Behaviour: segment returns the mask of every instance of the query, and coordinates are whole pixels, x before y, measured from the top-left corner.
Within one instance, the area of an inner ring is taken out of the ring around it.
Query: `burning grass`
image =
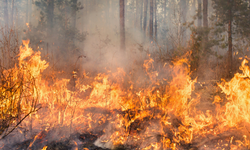
[[[74,86],[73,90],[67,89],[71,79],[60,79],[55,77],[49,80],[44,76],[43,71],[48,69],[49,64],[40,58],[40,52],[35,52],[28,47],[29,41],[23,41],[24,46],[21,46],[17,64],[13,68],[1,70],[1,113],[0,115],[2,124],[1,129],[2,139],[4,148],[27,149],[52,149],[57,146],[62,147],[58,149],[81,148],[100,148],[114,149],[118,148],[129,149],[216,149],[226,148],[247,149],[249,146],[249,112],[248,108],[249,94],[249,69],[246,65],[246,59],[242,64],[241,68],[244,73],[239,73],[229,82],[223,81],[218,85],[227,96],[223,98],[216,94],[214,102],[210,104],[215,108],[213,113],[211,110],[201,109],[198,107],[202,97],[194,87],[198,83],[190,78],[190,69],[187,56],[173,62],[164,64],[159,68],[156,67],[154,61],[149,55],[139,69],[128,72],[119,67],[114,71],[108,71],[94,75],[83,72],[78,79],[74,77]],[[22,144],[17,144],[17,139]]]

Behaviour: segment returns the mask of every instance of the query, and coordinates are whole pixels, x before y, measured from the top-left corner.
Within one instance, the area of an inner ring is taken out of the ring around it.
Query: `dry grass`
[[[18,59],[19,45],[18,34],[15,30],[6,28],[0,28],[0,48],[1,52],[0,61],[0,134],[2,138],[6,137],[10,133],[27,117],[33,112],[36,111],[37,99],[38,95],[37,95],[35,90],[36,84],[34,78],[31,76],[24,75],[29,70],[25,70],[25,66],[21,67],[17,65]]]

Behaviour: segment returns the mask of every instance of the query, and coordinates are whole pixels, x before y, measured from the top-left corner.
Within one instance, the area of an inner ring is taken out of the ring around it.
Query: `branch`
[[[31,111],[27,114],[16,124],[14,128],[2,137],[1,139],[3,139],[16,129],[22,122],[23,120],[27,118],[30,114],[37,111],[43,107],[41,107],[35,110]]]

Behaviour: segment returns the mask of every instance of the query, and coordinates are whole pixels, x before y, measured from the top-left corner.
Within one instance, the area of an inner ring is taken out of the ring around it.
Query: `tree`
[[[4,10],[4,19],[5,25],[7,28],[9,24],[9,20],[8,9],[8,0],[3,0]]]
[[[140,19],[139,17],[140,23],[140,29],[142,32],[143,25],[142,27],[143,19],[143,1],[145,0],[140,0]]]
[[[201,27],[202,22],[201,19],[202,21],[201,8],[201,0],[198,0],[198,27]]]
[[[154,1],[155,5],[154,13],[155,15],[155,39],[157,42],[157,0]]]
[[[250,11],[248,7],[248,3],[244,0],[213,0],[213,8],[219,19],[216,25],[222,29],[219,33],[220,33],[226,30],[228,36],[227,40],[228,50],[227,64],[228,72],[228,76],[230,79],[233,75],[233,33],[236,34],[243,36],[248,36],[250,32],[249,25],[250,25],[249,21],[250,15]]]
[[[56,68],[60,69],[67,65],[66,63],[72,63],[73,60],[81,54],[80,49],[75,43],[75,41],[82,42],[85,38],[86,34],[84,32],[80,32],[77,28],[73,27],[75,19],[72,16],[72,12],[78,11],[82,8],[79,2],[76,7],[75,1],[71,0],[35,0],[35,4],[40,11],[40,17],[38,25],[33,27],[27,38],[31,39],[30,43],[48,49],[47,51],[51,58],[54,53],[59,50],[61,52],[57,52],[57,55],[53,55],[53,59],[57,61],[59,60],[63,63],[57,64]],[[36,35],[39,34],[39,36]]]
[[[149,27],[150,39],[152,42],[153,38],[153,0],[150,0],[150,14]]]
[[[48,35],[54,34],[53,33],[53,29],[54,15],[54,0],[48,0],[48,11],[47,15],[48,23]]]
[[[134,1],[136,2],[136,12],[135,16],[136,14],[135,18],[136,16],[135,27],[138,28],[139,28],[139,24],[140,18],[139,20],[140,9],[139,4],[140,6],[139,0]]]
[[[147,19],[147,12],[148,4],[148,0],[144,0],[144,17],[143,15],[144,19],[143,26],[144,33],[146,33]]]
[[[124,5],[124,0],[120,0],[120,46],[121,50],[125,50],[125,14],[124,7],[125,3]]]
[[[208,36],[209,32],[208,27],[208,0],[203,0],[203,27],[201,31],[202,39],[201,37],[202,42],[201,51],[199,58],[200,60],[199,64],[200,63],[199,67],[200,67],[198,71],[200,76],[203,78],[206,78],[204,69],[208,69],[209,65],[208,67],[208,62],[209,52],[208,54],[209,49],[207,45],[208,45]]]
[[[208,27],[208,0],[203,0],[203,27]]]
[[[14,0],[12,0],[11,14],[11,26],[13,26],[14,20]]]
[[[163,13],[164,17],[164,24],[166,20],[167,8],[166,3],[167,5],[167,0],[164,0],[163,7],[163,11],[164,15]]]
[[[77,9],[77,0],[72,0],[72,19],[73,17],[72,23],[72,27],[75,28],[76,28],[76,14],[78,10]]]
[[[30,11],[31,10],[30,12],[29,10],[29,18],[30,22],[32,20],[32,9],[33,5],[32,4],[32,0],[28,0],[30,1],[29,4],[29,9]]]
[[[26,12],[25,23],[29,23],[29,17],[28,19],[29,15],[29,0],[26,0]]]
[[[187,9],[188,5],[188,0],[183,0],[185,1],[180,1],[180,5],[181,11],[180,9],[181,13],[181,22],[182,24],[180,26],[180,30],[182,33],[182,43],[185,44],[186,42],[186,30],[183,24],[187,23],[186,22],[186,18],[188,7]]]

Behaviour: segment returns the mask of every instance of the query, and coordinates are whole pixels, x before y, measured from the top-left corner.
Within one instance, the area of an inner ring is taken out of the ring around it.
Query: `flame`
[[[234,78],[228,82],[224,80],[218,85],[227,96],[225,100],[217,94],[213,103],[217,108],[215,113],[210,110],[202,111],[197,109],[197,106],[200,102],[200,95],[191,96],[194,93],[196,80],[190,79],[190,66],[187,58],[182,58],[169,64],[165,64],[159,69],[155,66],[154,61],[148,54],[148,59],[142,64],[138,70],[141,77],[137,78],[136,73],[132,71],[128,73],[119,67],[116,71],[109,71],[95,75],[84,72],[78,76],[75,71],[73,73],[74,83],[74,90],[69,90],[70,79],[60,79],[53,75],[58,73],[52,72],[52,79],[50,79],[43,74],[45,70],[51,69],[46,61],[41,59],[40,52],[35,52],[28,46],[30,41],[23,41],[23,46],[20,46],[19,62],[14,68],[4,71],[4,75],[12,74],[11,83],[6,83],[0,87],[3,94],[10,97],[5,103],[1,105],[1,110],[5,110],[12,105],[13,99],[17,99],[13,107],[27,113],[31,110],[40,106],[43,108],[31,115],[32,122],[27,119],[23,121],[22,125],[30,124],[33,130],[44,131],[46,132],[55,127],[69,127],[71,132],[91,132],[96,130],[100,130],[105,133],[94,144],[104,147],[114,148],[119,145],[131,145],[140,149],[182,149],[181,145],[190,145],[198,141],[205,144],[196,146],[207,148],[206,141],[199,141],[209,136],[217,140],[215,136],[234,128],[240,129],[249,127],[249,117],[250,74],[249,67],[246,66],[247,60],[244,60],[241,67],[242,73],[235,74]],[[230,147],[233,149],[243,146],[248,147],[250,134],[246,134],[238,144],[233,136],[229,136]],[[38,139],[44,138],[44,132],[40,132],[35,137],[29,148]],[[16,92],[12,93],[5,87],[11,85],[15,83]],[[13,112],[11,114],[16,117],[19,112]],[[221,143],[215,147],[223,146],[223,141]],[[45,145],[43,149],[48,148]],[[221,105],[224,101],[225,105]]]
[[[220,112],[225,114],[220,117],[223,121],[223,126],[235,127],[239,127],[239,124],[244,123],[249,123],[250,113],[250,109],[249,111],[250,105],[250,96],[249,98],[250,92],[250,86],[249,88],[250,80],[250,71],[248,66],[245,65],[249,62],[245,58],[242,62],[240,69],[243,73],[236,73],[234,77],[228,82],[227,83],[224,79],[223,81],[219,86],[222,90],[227,96],[227,102],[224,109],[219,110],[223,112]]]

